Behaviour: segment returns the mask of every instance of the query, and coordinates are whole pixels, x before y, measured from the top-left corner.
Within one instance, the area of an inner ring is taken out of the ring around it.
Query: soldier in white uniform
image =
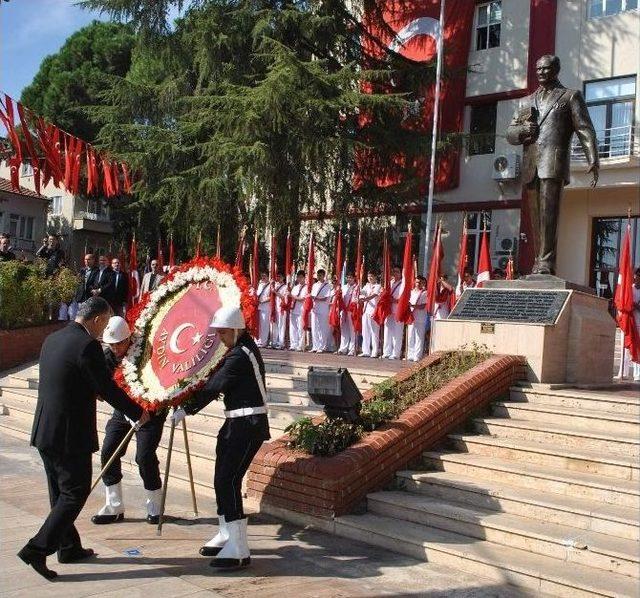
[[[287,306],[288,297],[287,296],[287,286],[284,280],[284,275],[278,273],[273,284],[273,292],[275,296],[276,309],[275,322],[272,322],[272,331],[271,335],[273,347],[279,349],[285,348],[285,341],[287,318],[288,313]]]
[[[302,328],[302,310],[304,301],[307,295],[307,291],[305,283],[305,274],[304,270],[299,270],[296,275],[296,282],[288,295],[290,311],[289,316],[289,334],[290,350],[297,351],[302,351],[304,348],[304,331]]]
[[[391,295],[391,312],[384,321],[384,329],[383,358],[392,359],[400,359],[402,351],[402,346],[404,327],[403,323],[396,320],[396,312],[398,301],[403,290],[402,279],[402,274],[400,268],[396,266],[392,270],[392,275],[390,287]]]
[[[359,356],[372,357],[379,357],[379,338],[380,326],[373,318],[376,306],[381,292],[381,288],[377,281],[377,275],[371,271],[368,275],[368,282],[361,290],[359,299],[363,304],[362,329],[363,342],[362,351]]]
[[[407,359],[413,361],[418,361],[422,358],[424,351],[424,344],[428,319],[428,315],[425,308],[427,299],[426,284],[426,280],[423,276],[418,276],[415,281],[410,297],[410,308],[412,312],[414,321],[408,327],[408,346]]]
[[[356,294],[355,276],[349,272],[346,277],[346,283],[342,285],[342,293],[344,308],[340,316],[340,332],[341,340],[338,354],[346,354],[352,356],[355,354],[355,349],[356,335],[353,328],[353,324],[351,314],[351,305],[359,300]]]
[[[331,332],[329,324],[329,301],[331,296],[332,288],[328,281],[326,281],[326,271],[320,268],[317,272],[317,280],[314,284],[311,291],[311,296],[313,300],[313,306],[311,312],[312,352],[322,353],[328,351],[330,346],[330,338]]]
[[[257,288],[256,294],[258,302],[259,332],[256,342],[257,346],[263,348],[268,346],[269,340],[270,320],[271,306],[270,302],[271,296],[271,282],[270,284],[268,273],[262,271],[260,281]]]

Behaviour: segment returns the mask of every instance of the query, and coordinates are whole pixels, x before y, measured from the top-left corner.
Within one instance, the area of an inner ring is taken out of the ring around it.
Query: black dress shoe
[[[95,555],[95,551],[93,549],[80,547],[79,549],[70,550],[58,555],[58,562],[63,564],[68,563],[74,563],[82,561],[91,557]]]
[[[214,556],[215,556],[221,551],[222,547],[214,547],[202,546],[199,551],[200,555],[209,557]]]
[[[209,565],[214,568],[222,570],[230,570],[242,568],[248,566],[250,563],[250,557],[242,559],[225,558],[217,559],[213,559]]]
[[[147,515],[146,519],[148,524],[154,525],[158,525],[159,523],[159,515]]]
[[[54,571],[49,569],[46,565],[46,557],[34,552],[26,547],[23,547],[17,555],[25,564],[32,566],[37,573],[46,579],[51,581],[59,575]]]
[[[124,519],[124,513],[120,513],[116,515],[94,515],[91,520],[94,524],[101,525],[109,524],[119,522]]]

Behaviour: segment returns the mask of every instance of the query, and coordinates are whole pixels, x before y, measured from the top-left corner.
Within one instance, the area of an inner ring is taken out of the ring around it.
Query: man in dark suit
[[[149,420],[149,414],[131,400],[113,381],[108,371],[102,349],[98,341],[111,315],[111,310],[107,302],[99,297],[93,297],[82,303],[74,322],[45,338],[40,357],[40,381],[31,439],[31,444],[37,448],[41,456],[48,482],[51,510],[39,531],[17,555],[44,577],[51,580],[58,575],[46,567],[46,557],[57,551],[59,563],[73,563],[94,555],[93,550],[83,548],[74,523],[89,496],[92,471],[92,453],[98,451],[98,438],[96,424],[96,394],[141,426]]]
[[[98,274],[98,269],[95,265],[95,258],[93,254],[86,254],[84,258],[85,267],[79,271],[79,283],[74,296],[74,301],[79,304],[82,303],[92,296],[91,290],[93,290],[96,278]]]
[[[100,255],[98,259],[98,270],[93,287],[90,292],[92,296],[100,296],[105,299],[108,303],[111,303],[113,288],[112,271],[108,257],[105,255]]]
[[[113,258],[111,263],[112,275],[111,295],[109,301],[115,315],[124,316],[126,312],[126,307],[128,299],[129,285],[129,278],[127,273],[122,270],[119,258]]]
[[[513,145],[523,145],[523,183],[527,188],[532,224],[533,242],[536,259],[532,272],[538,274],[555,274],[557,231],[561,193],[564,186],[570,182],[570,151],[571,137],[575,133],[583,148],[588,166],[588,172],[592,173],[592,186],[597,185],[599,168],[598,149],[595,131],[584,100],[580,91],[567,89],[559,82],[560,62],[557,56],[544,55],[536,62],[536,71],[540,87],[531,95],[523,99],[507,130],[507,140]]]

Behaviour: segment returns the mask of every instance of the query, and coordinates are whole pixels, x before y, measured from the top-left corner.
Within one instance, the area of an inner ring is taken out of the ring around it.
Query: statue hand
[[[592,176],[591,187],[595,187],[597,184],[599,177],[599,166],[598,164],[594,164],[588,169],[587,173],[592,173]]]
[[[536,139],[539,133],[539,125],[535,122],[528,121],[523,123],[522,127],[523,133],[526,137],[530,139]]]

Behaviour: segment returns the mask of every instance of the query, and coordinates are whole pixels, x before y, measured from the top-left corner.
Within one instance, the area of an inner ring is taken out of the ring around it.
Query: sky
[[[44,58],[48,55],[56,52],[64,43],[68,36],[95,19],[107,20],[98,13],[81,9],[73,3],[77,0],[11,0],[7,2],[0,0],[0,89],[14,98],[19,99],[22,89],[30,84]]]

